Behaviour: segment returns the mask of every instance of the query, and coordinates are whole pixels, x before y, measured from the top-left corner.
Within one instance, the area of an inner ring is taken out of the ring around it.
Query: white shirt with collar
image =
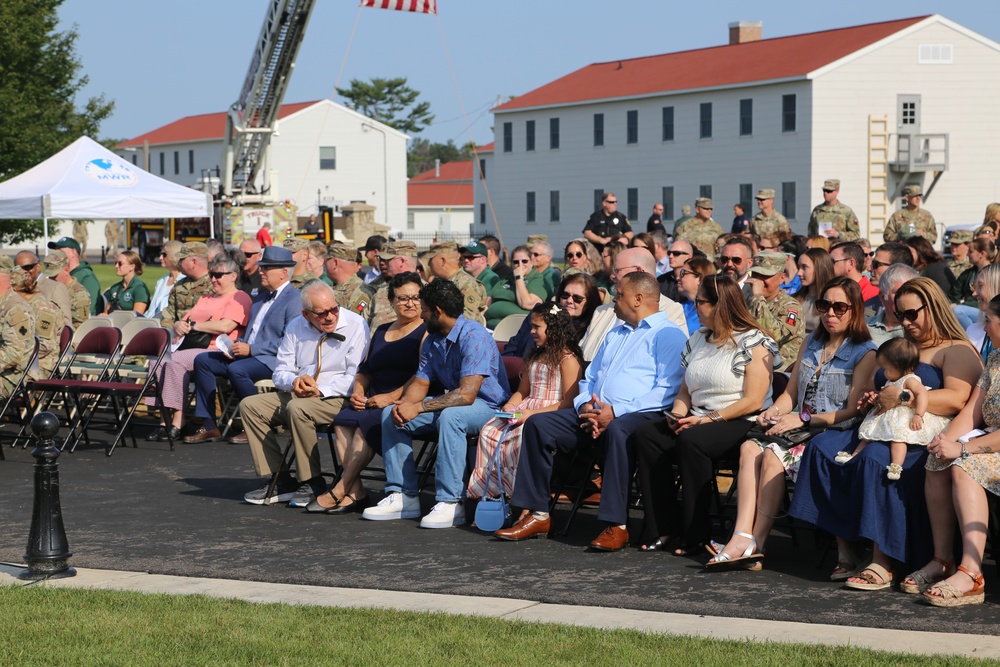
[[[252,346],[260,329],[261,324],[265,321],[266,315],[273,305],[275,301],[283,290],[291,284],[289,280],[274,290],[274,295],[267,301],[263,304],[256,317],[251,325],[250,333],[247,339],[247,344]]]
[[[352,390],[357,369],[365,357],[369,339],[369,328],[367,322],[359,315],[341,308],[335,332],[345,337],[344,342],[329,336],[323,343],[322,365],[317,384],[323,396],[349,396]],[[272,379],[278,391],[291,392],[292,382],[298,377],[315,374],[317,359],[317,344],[323,334],[301,315],[290,321],[277,353],[277,361]]]

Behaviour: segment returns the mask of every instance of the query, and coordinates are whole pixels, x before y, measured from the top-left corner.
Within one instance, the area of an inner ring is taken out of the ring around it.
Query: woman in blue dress
[[[907,453],[903,467],[905,473],[899,482],[888,482],[884,470],[891,460],[886,442],[867,447],[843,466],[833,461],[839,450],[852,451],[859,439],[856,431],[828,431],[813,438],[803,455],[790,512],[792,516],[810,522],[838,537],[838,564],[830,578],[835,581],[847,580],[847,587],[863,590],[877,590],[892,586],[892,560],[903,562],[912,569],[931,560],[931,539],[924,496],[924,464],[928,455],[925,448],[913,448]],[[917,374],[929,388],[929,412],[951,418],[964,407],[981,372],[982,363],[950,309],[948,301],[935,282],[921,276],[901,285],[895,296],[896,317],[902,324],[905,336],[921,350]],[[875,391],[863,399],[886,410],[913,399],[894,387],[886,387],[883,373],[875,373]],[[871,563],[859,571],[860,557],[854,543],[870,539],[874,544]]]

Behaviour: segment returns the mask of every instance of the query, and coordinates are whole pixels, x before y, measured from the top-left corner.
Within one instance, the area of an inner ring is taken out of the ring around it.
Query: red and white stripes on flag
[[[436,0],[361,0],[361,6],[420,13],[436,14]]]

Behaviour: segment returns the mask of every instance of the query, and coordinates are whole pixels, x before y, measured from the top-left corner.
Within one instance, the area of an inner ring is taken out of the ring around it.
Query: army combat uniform
[[[30,372],[32,379],[40,379],[49,377],[54,369],[59,358],[60,352],[60,339],[64,326],[61,310],[39,290],[29,294],[21,293],[17,294],[28,304],[35,316],[35,325],[34,334],[39,337],[38,369]]]
[[[933,244],[937,238],[937,232],[935,220],[929,211],[919,207],[915,212],[904,209],[895,212],[890,218],[884,230],[883,237],[885,242],[902,241],[906,237],[905,233],[912,224],[918,234],[924,237]]]
[[[677,227],[675,238],[687,241],[707,256],[710,260],[714,260],[716,248],[716,241],[723,232],[722,228],[712,219],[704,221],[696,217],[692,217]]]
[[[364,318],[366,322],[371,322],[373,311],[373,300],[375,292],[370,285],[366,285],[357,275],[352,275],[352,277],[342,284],[333,287],[334,295],[339,306],[357,314]]]
[[[750,231],[763,239],[767,239],[777,244],[791,237],[791,230],[786,218],[776,210],[773,210],[771,214],[766,217],[763,212],[759,212],[751,219],[750,226]]]
[[[74,330],[79,328],[80,325],[90,317],[90,293],[79,282],[73,279],[69,286],[72,323]]]
[[[466,319],[486,326],[484,314],[486,310],[487,295],[483,284],[461,269],[448,279],[456,285],[462,292],[464,299],[464,315]]]
[[[31,306],[11,288],[0,297],[0,399],[5,399],[10,396],[23,373],[33,350],[36,325],[35,316]],[[8,257],[4,257],[8,262],[0,261],[0,272],[9,273],[13,271],[13,263]]]
[[[820,224],[829,224],[837,233],[836,242],[857,241],[860,236],[859,223],[856,215],[851,208],[839,202],[832,204],[823,203],[815,207],[812,211],[808,225],[808,236],[827,236],[820,231]]]
[[[305,285],[314,280],[318,280],[318,278],[309,272],[307,271],[298,276],[294,276],[290,278],[290,284],[298,290],[301,290]]]
[[[805,338],[805,321],[801,313],[801,303],[780,289],[778,293],[770,302],[762,295],[754,295],[750,303],[751,314],[756,318],[762,330],[775,340],[779,348],[781,364],[778,370],[785,370],[796,361],[800,347]]]
[[[182,319],[194,306],[201,297],[212,293],[209,273],[196,280],[189,278],[181,282],[176,283],[169,294],[168,303],[162,314],[161,325],[168,328],[172,327],[174,323]]]

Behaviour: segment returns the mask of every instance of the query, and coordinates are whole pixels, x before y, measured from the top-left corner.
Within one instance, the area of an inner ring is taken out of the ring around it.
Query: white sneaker
[[[423,517],[420,523],[420,527],[425,528],[448,528],[459,525],[464,525],[466,521],[464,509],[464,504],[457,502],[438,502],[427,515]]]
[[[418,497],[406,495],[400,492],[392,492],[376,505],[365,509],[362,515],[364,519],[380,521],[379,520],[413,519],[420,517],[420,505]]]

